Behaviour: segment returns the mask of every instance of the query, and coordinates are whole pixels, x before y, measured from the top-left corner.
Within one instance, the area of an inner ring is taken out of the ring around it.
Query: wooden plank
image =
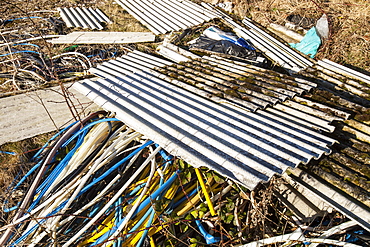
[[[150,32],[75,32],[59,37],[59,38],[48,41],[54,44],[118,44],[129,43],[150,42],[154,42],[155,38],[154,34]]]

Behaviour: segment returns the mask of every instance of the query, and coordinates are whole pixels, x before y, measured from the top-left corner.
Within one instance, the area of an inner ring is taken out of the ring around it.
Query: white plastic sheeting
[[[143,24],[148,27],[151,31],[157,35],[160,34],[164,34],[171,31],[176,31],[194,26],[210,20],[218,16],[214,11],[207,10],[207,9],[190,1],[184,0],[114,0],[119,4],[129,13]]]
[[[104,27],[100,24],[104,22],[108,23],[112,23],[111,22],[107,16],[99,9],[88,8],[82,7],[84,8],[75,7],[77,8],[58,8],[58,10],[64,22],[66,23],[67,27],[77,27],[102,30]]]
[[[303,125],[296,121],[289,120],[289,116],[282,111],[278,112],[258,111],[254,113],[245,110],[228,104],[219,104],[162,80],[167,76],[149,69],[154,66],[170,64],[164,60],[138,52],[128,54],[132,59],[129,65],[120,66],[120,60],[107,62],[89,71],[100,76],[100,79],[88,80],[74,84],[75,88],[105,109],[116,113],[117,117],[131,127],[145,135],[157,143],[174,156],[180,157],[195,167],[207,166],[253,190],[260,181],[267,181],[276,173],[282,174],[288,167],[295,167],[300,163],[306,163],[313,158],[318,158],[325,153],[330,153],[328,146],[333,144],[334,140],[323,135],[314,129]],[[144,61],[146,66],[135,63],[139,60]]]

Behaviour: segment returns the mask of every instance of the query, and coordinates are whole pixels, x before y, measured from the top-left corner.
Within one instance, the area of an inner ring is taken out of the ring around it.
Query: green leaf
[[[190,240],[190,243],[197,243],[199,241],[195,238],[190,238],[189,242]]]
[[[194,219],[191,214],[187,214],[185,218],[187,220],[193,220]]]
[[[190,213],[194,218],[198,218],[199,216],[199,211],[198,210],[194,210],[191,212]]]
[[[231,214],[227,216],[225,222],[225,223],[229,224],[233,221],[234,217],[235,216]]]
[[[205,213],[205,212],[199,210],[198,213],[199,218],[203,218]]]
[[[228,198],[228,203],[225,205],[228,212],[230,212],[234,209],[235,205],[234,201]]]
[[[215,180],[215,182],[219,184],[222,184],[226,181],[224,179],[215,173],[214,172],[214,176],[213,176]]]
[[[183,233],[187,231],[189,227],[187,224],[181,224],[180,227],[181,232]]]

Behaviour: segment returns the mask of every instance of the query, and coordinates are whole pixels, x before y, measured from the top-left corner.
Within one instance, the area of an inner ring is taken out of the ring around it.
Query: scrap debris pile
[[[369,246],[370,212],[369,160],[370,140],[370,77],[364,74],[327,60],[317,61],[290,47],[283,41],[249,19],[239,20],[208,4],[182,0],[150,1],[132,0],[116,0],[105,13],[95,6],[75,5],[62,6],[49,11],[37,11],[21,16],[13,16],[0,22],[1,39],[0,44],[0,92],[22,92],[74,80],[74,88],[106,110],[89,114],[59,131],[29,160],[34,165],[29,171],[19,174],[1,196],[0,231],[0,246],[231,246],[296,245]],[[135,18],[152,32],[118,32],[112,28],[118,14],[110,8],[116,8]],[[12,153],[2,150],[4,156]]]
[[[255,234],[252,230],[248,230],[249,221],[256,221],[255,216],[262,217],[262,213],[257,210],[260,198],[250,198],[248,190],[208,169],[198,169],[166,153],[163,149],[141,134],[135,131],[117,119],[109,117],[106,112],[97,112],[78,122],[70,125],[57,134],[36,153],[32,159],[35,165],[27,174],[18,178],[9,190],[11,197],[3,206],[10,224],[0,228],[2,245],[11,246],[57,244],[61,246],[142,246],[150,242],[151,246],[196,246],[200,244],[232,244],[241,243],[241,237],[246,238],[247,234]],[[276,215],[280,228],[286,224],[287,220]],[[25,187],[31,188],[24,195]],[[268,209],[270,205],[262,205]]]

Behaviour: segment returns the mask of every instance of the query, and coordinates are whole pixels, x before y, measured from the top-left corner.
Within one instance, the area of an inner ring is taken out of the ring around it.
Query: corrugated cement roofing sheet
[[[202,23],[210,20],[218,16],[216,13],[190,1],[184,0],[150,0],[152,1],[144,0],[114,0],[119,4],[129,13],[143,24],[148,27],[151,31],[157,35],[160,34],[164,34],[171,31],[176,31],[198,25]]]
[[[129,71],[153,69],[163,75],[168,75],[164,79],[174,84],[201,96],[205,96],[218,103],[222,102],[232,104],[253,111],[281,102],[307,91],[309,91],[318,85],[309,81],[293,77],[244,63],[236,62],[217,57],[216,58],[204,56],[202,59],[185,62],[178,64],[166,61],[160,60],[152,56],[144,57],[144,54],[136,51],[123,57],[108,62],[103,64],[100,71],[92,68],[91,72],[101,74],[109,70]]]
[[[100,24],[104,22],[108,23],[112,23],[111,22],[107,16],[99,9],[87,8],[85,7],[81,8],[77,7],[75,8],[58,8],[58,10],[64,22],[66,23],[67,27],[79,27],[84,28],[97,29],[101,30],[104,29],[104,27]]]
[[[75,88],[108,111],[115,112],[118,118],[157,143],[170,153],[183,159],[196,167],[205,166],[211,168],[251,189],[255,188],[260,181],[267,181],[276,173],[282,174],[288,167],[295,167],[300,163],[307,163],[313,158],[317,159],[324,153],[330,153],[328,146],[333,144],[334,140],[322,134],[311,126],[299,124],[302,120],[281,110],[249,112],[242,108],[226,103],[217,103],[183,88],[177,86],[163,79],[168,76],[149,69],[142,71],[140,65],[133,60],[123,66],[119,64],[123,58],[105,63],[90,71],[97,74],[103,78],[87,80],[74,84]],[[162,66],[170,62],[138,52],[129,55],[135,56],[137,60],[145,60],[153,66]]]

